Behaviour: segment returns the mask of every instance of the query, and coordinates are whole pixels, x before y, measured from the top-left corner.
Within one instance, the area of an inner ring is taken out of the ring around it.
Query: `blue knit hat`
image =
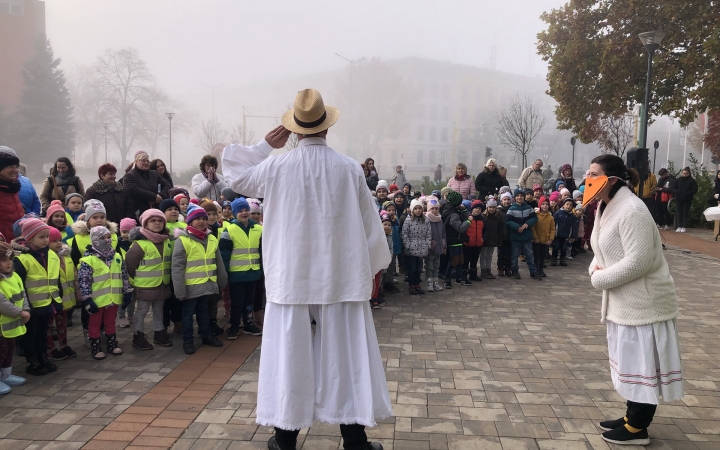
[[[523,195],[524,196],[525,194],[523,189],[517,188],[514,192],[513,197],[515,197],[519,195]]]
[[[471,210],[472,206],[472,202],[469,200],[463,200],[462,203],[466,210]]]
[[[234,216],[237,216],[238,213],[243,210],[250,210],[250,208],[249,204],[245,198],[243,197],[239,197],[232,201],[231,205],[232,211]]]

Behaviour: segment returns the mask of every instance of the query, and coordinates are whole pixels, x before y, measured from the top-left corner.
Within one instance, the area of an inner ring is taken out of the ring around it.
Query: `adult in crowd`
[[[0,146],[0,232],[4,236],[6,241],[9,242],[14,238],[13,227],[14,222],[23,217],[25,212],[19,198],[19,193],[21,188],[21,184],[18,178],[19,170],[19,158],[14,150],[5,146]]]
[[[677,179],[665,168],[661,168],[658,173],[660,179],[655,190],[655,201],[658,221],[657,224],[658,228],[662,227],[665,230],[669,230],[672,223],[672,217],[668,209],[668,203],[675,195],[677,191]]]
[[[718,202],[720,202],[720,170],[718,170],[716,176],[714,184],[714,194],[712,198],[708,203],[712,206],[717,206]]]
[[[150,162],[150,170],[154,170],[158,172],[165,180],[171,188],[174,187],[174,183],[172,177],[165,164],[161,159],[155,159]]]
[[[442,180],[442,165],[440,164],[439,163],[437,167],[434,171],[433,175],[433,179],[436,183],[440,183]]]
[[[26,213],[33,213],[39,216],[41,212],[41,204],[35,188],[30,179],[26,176],[27,168],[25,164],[21,163],[19,165],[19,180],[21,184],[21,188],[19,194],[19,198],[24,208]],[[9,149],[7,146],[3,148]]]
[[[194,194],[199,198],[208,198],[214,201],[222,202],[221,195],[222,189],[228,187],[226,182],[222,175],[217,173],[218,161],[216,157],[211,155],[204,155],[199,165],[201,172],[192,177],[191,188]]]
[[[116,181],[117,170],[115,166],[109,163],[101,165],[98,169],[98,173],[99,179],[96,181],[87,189],[84,200],[96,199],[102,202],[107,210],[106,215],[107,220],[119,224],[123,218],[136,218],[132,203],[129,199],[127,193],[127,187]]]
[[[486,198],[490,195],[498,196],[499,190],[502,186],[506,185],[507,180],[504,180],[498,169],[496,161],[493,157],[487,160],[487,161],[482,172],[477,175],[475,182],[475,188],[477,192],[477,198],[484,202]]]
[[[156,208],[164,198],[168,198],[168,192],[170,187],[163,177],[156,171],[150,169],[150,161],[148,153],[143,150],[138,150],[135,154],[133,168],[127,172],[123,178],[123,183],[134,217],[138,217],[148,209]]]
[[[509,187],[509,182],[507,179],[507,168],[503,167],[504,166],[499,166],[498,169],[498,171],[503,181],[503,185]]]
[[[542,170],[542,174],[544,178],[546,181],[552,178],[554,174],[552,169],[551,165],[548,165],[547,168],[546,168]]]
[[[391,179],[392,184],[394,184],[398,186],[402,186],[407,183],[407,179],[405,174],[401,165],[397,165],[395,169],[395,173],[393,175]]]
[[[698,192],[698,186],[697,181],[693,178],[689,167],[685,167],[681,172],[681,176],[677,180],[677,190],[675,198],[677,203],[676,224],[675,222],[676,232],[682,233],[686,232],[686,228],[694,195]]]
[[[380,180],[379,175],[375,167],[375,161],[371,158],[367,158],[365,161],[365,166],[367,167],[369,175],[366,178],[367,184],[371,191],[375,191],[378,181]]]
[[[268,445],[269,450],[294,450],[300,429],[311,426],[314,420],[340,425],[345,449],[382,450],[382,445],[368,442],[364,428],[391,414],[390,400],[369,301],[373,276],[390,264],[391,254],[371,196],[357,162],[327,146],[327,130],[338,118],[338,110],[324,104],[318,90],[306,89],[298,93],[292,109],[283,115],[281,126],[270,132],[263,142],[255,146],[230,145],[223,151],[223,167],[233,190],[266,199],[268,222],[264,224],[262,250],[267,292],[256,414],[258,424],[276,427]],[[271,149],[284,147],[291,130],[298,135],[298,148],[268,159]],[[310,213],[307,208],[308,200],[322,205],[339,204],[342,208],[316,208]],[[318,323],[314,334],[309,317]],[[323,277],[312,276],[317,271],[323,272]],[[313,261],[312,268],[303,261]],[[277,245],[291,241],[292,245]]]
[[[649,169],[650,165],[648,160],[648,167],[647,172],[646,179],[643,186],[643,195],[642,199],[648,208],[656,223],[659,223],[657,216],[655,201],[654,199],[655,195],[655,190],[657,186],[657,179],[654,173]],[[639,193],[639,185],[633,189],[637,196]]]
[[[40,198],[42,211],[46,211],[50,204],[54,200],[60,200],[64,204],[66,196],[71,193],[78,193],[84,197],[85,195],[85,190],[81,180],[76,175],[74,166],[70,160],[66,157],[59,157],[56,161],[50,171],[50,176],[45,180],[41,190]]]
[[[533,185],[537,183],[543,186],[545,181],[542,171],[543,163],[541,159],[536,159],[531,166],[524,169],[519,178],[518,183],[519,187],[525,189],[532,189]]]
[[[464,201],[471,195],[475,195],[475,186],[473,180],[467,173],[467,166],[463,163],[458,163],[456,166],[456,171],[455,176],[448,180],[447,186],[451,188],[452,190],[461,194]]]
[[[602,291],[601,321],[607,326],[608,353],[612,381],[617,392],[627,400],[627,412],[620,419],[600,422],[599,426],[606,431],[601,436],[610,443],[630,445],[648,445],[650,441],[647,430],[654,417],[660,398],[667,403],[683,397],[682,368],[676,319],[678,312],[674,282],[663,254],[661,237],[646,206],[627,186],[628,182],[635,186],[640,182],[637,172],[627,169],[622,159],[615,155],[602,155],[593,159],[586,182],[584,205],[597,198],[600,202],[591,239],[594,256],[589,268],[592,286]]]
[[[577,190],[577,186],[573,176],[573,169],[570,164],[566,164],[561,167],[560,173],[556,181],[556,183],[561,180],[565,186],[571,193]],[[540,185],[542,186],[543,184],[541,181]]]

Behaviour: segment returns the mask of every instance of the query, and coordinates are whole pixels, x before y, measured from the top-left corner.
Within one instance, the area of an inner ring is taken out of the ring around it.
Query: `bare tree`
[[[496,117],[497,124],[496,126],[498,139],[500,143],[518,153],[522,156],[522,167],[527,167],[527,155],[531,149],[534,141],[545,125],[545,118],[541,116],[531,98],[527,96],[521,97],[517,96],[512,99],[509,107],[505,110],[498,113]]]
[[[97,165],[102,161],[110,158],[105,158],[104,149],[104,123],[108,117],[106,97],[106,92],[103,86],[97,82],[93,69],[88,67],[77,67],[68,79],[68,84],[75,113],[74,116],[78,141],[90,144],[92,160],[93,165]]]
[[[634,137],[634,128],[632,118],[622,113],[611,115],[604,115],[597,120],[595,139],[603,154],[612,153],[620,157],[624,156],[625,151],[632,141]]]
[[[211,154],[216,145],[227,141],[228,133],[220,123],[215,118],[208,121],[202,121],[195,136],[196,145],[202,150],[204,154]]]
[[[172,123],[173,133],[178,132],[189,131],[191,128],[191,124],[195,122],[195,116],[184,108],[180,102],[172,98],[160,88],[154,86],[147,89],[147,107],[144,130],[142,136],[142,141],[150,147],[151,151],[151,157],[155,158],[160,157],[158,149],[161,145],[167,148],[169,139],[169,122],[166,113],[171,112],[175,113]]]
[[[255,134],[254,130],[250,129],[243,130],[242,124],[236,124],[230,131],[230,141],[234,143],[239,143],[245,146],[247,146],[255,144]]]

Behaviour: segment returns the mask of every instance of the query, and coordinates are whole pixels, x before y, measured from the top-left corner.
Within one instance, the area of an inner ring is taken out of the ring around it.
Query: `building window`
[[[442,120],[449,120],[449,107],[445,106],[442,110]]]
[[[417,153],[417,163],[421,164],[425,161],[423,161],[424,157],[424,153],[422,150],[418,150]]]
[[[448,128],[445,127],[441,129],[441,142],[448,142]]]
[[[443,85],[443,97],[445,100],[449,100],[450,96],[450,86],[448,85]]]
[[[0,0],[0,14],[23,15],[23,0]]]
[[[432,142],[436,141],[436,127],[429,127],[429,133],[428,140]]]
[[[432,120],[436,120],[437,118],[437,106],[435,105],[430,105],[429,108],[429,119]]]
[[[425,127],[423,126],[419,126],[417,130],[417,140],[419,141],[423,141],[425,137]]]
[[[419,119],[424,119],[425,117],[425,112],[426,110],[425,105],[421,104],[418,105],[417,115]]]

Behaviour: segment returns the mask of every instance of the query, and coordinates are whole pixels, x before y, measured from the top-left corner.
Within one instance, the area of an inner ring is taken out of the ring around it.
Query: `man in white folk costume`
[[[257,424],[275,427],[275,435],[267,442],[270,450],[294,450],[300,430],[316,421],[339,424],[346,450],[382,450],[382,444],[368,442],[364,428],[392,415],[390,399],[369,302],[373,276],[390,263],[391,257],[384,232],[359,163],[327,146],[326,135],[339,116],[338,110],[324,103],[318,90],[306,89],[297,94],[293,109],[283,114],[282,123],[255,146],[229,145],[223,151],[223,167],[233,192],[265,200],[263,239],[263,258],[267,294],[257,399]],[[298,135],[298,147],[286,153],[269,158],[270,151],[284,146],[291,132]],[[315,333],[310,322],[316,320]]]

